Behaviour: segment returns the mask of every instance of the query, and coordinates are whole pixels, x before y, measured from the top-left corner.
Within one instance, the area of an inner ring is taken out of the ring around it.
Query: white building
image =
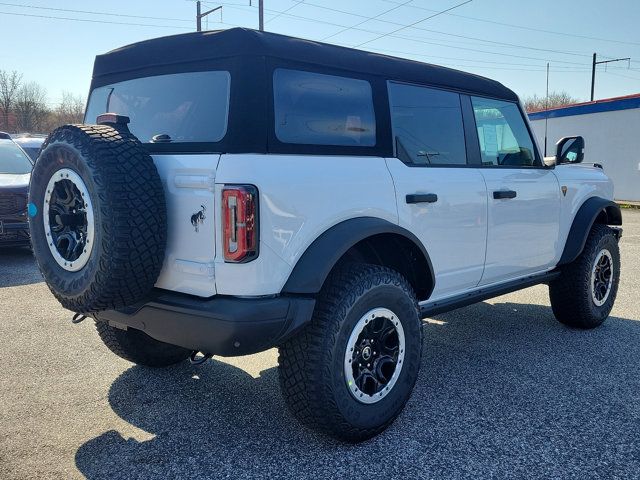
[[[545,138],[545,119],[547,123],[547,156],[555,155],[555,144],[562,136],[581,135],[585,140],[585,163],[600,163],[614,182],[616,200],[640,201],[640,94],[611,98],[528,114],[540,147],[544,150]]]

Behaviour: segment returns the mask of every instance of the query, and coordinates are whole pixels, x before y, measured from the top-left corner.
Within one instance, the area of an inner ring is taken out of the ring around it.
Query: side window
[[[482,160],[482,164],[486,166],[531,166],[536,165],[535,153],[532,140],[521,113],[517,105],[513,103],[498,100],[475,97],[471,97],[479,140]]]
[[[371,84],[364,80],[286,69],[275,69],[274,74],[274,97],[275,133],[278,140],[284,143],[347,146],[374,146],[376,142],[376,127]]]
[[[405,163],[417,165],[465,165],[467,160],[460,97],[457,93],[417,86],[389,82],[389,93],[394,141],[397,157]]]

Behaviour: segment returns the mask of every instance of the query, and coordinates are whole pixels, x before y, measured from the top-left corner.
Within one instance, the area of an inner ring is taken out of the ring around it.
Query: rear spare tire
[[[143,298],[154,285],[161,270],[166,244],[166,211],[164,193],[160,178],[152,159],[143,146],[124,126],[118,129],[105,125],[65,125],[53,131],[44,143],[32,174],[29,197],[29,223],[34,255],[49,288],[64,307],[73,311],[87,313],[118,308],[135,303]]]

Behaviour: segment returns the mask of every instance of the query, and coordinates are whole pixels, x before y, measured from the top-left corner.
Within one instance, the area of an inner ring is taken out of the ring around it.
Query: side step
[[[474,304],[481,301],[509,293],[553,280],[559,276],[561,272],[556,270],[540,274],[538,274],[498,285],[490,286],[478,289],[464,294],[434,302],[427,302],[420,305],[421,315],[424,317],[431,316]]]

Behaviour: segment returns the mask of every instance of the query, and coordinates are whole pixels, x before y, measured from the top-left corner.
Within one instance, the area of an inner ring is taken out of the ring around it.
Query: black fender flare
[[[568,235],[562,255],[557,266],[568,264],[574,261],[584,249],[589,233],[599,215],[604,212],[607,218],[606,225],[622,226],[622,216],[620,208],[615,202],[598,197],[591,197],[584,202],[578,210],[575,216]]]
[[[315,294],[319,293],[327,277],[340,258],[352,247],[363,240],[376,235],[390,233],[404,237],[416,245],[422,253],[429,268],[428,273],[431,277],[430,287],[432,291],[435,286],[435,277],[432,263],[426,249],[420,240],[408,230],[386,220],[373,217],[358,217],[343,221],[331,227],[314,240],[297,262],[282,290],[282,294]]]

